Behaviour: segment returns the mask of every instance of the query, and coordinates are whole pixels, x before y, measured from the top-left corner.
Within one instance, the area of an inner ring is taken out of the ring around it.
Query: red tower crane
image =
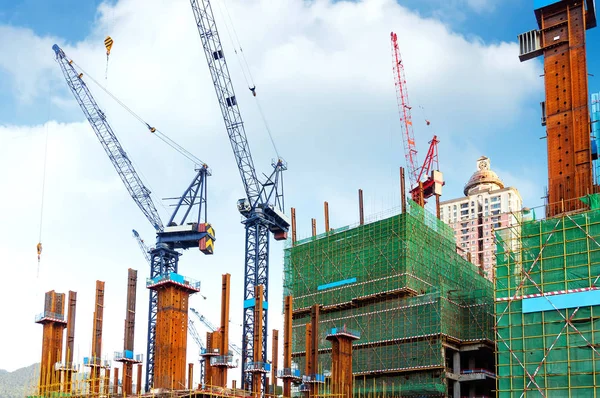
[[[411,113],[411,108],[409,104],[404,68],[398,46],[396,33],[391,32],[393,66],[396,90],[401,126],[403,130],[403,141],[408,172],[411,189],[410,191],[412,199],[423,207],[429,197],[436,196],[436,202],[437,214],[439,218],[439,198],[442,192],[442,186],[444,185],[443,176],[439,169],[437,144],[440,142],[435,135],[429,143],[430,145],[423,164],[419,166],[413,128]],[[426,181],[422,180],[426,175]],[[429,125],[429,121],[425,122]]]

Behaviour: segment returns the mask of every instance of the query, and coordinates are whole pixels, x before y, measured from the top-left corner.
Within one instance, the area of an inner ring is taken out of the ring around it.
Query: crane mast
[[[270,233],[273,233],[276,240],[286,239],[290,223],[283,211],[284,205],[282,172],[287,169],[286,163],[280,158],[271,163],[273,170],[263,183],[258,181],[247,140],[243,122],[234,90],[212,9],[210,0],[190,0],[196,23],[225,125],[247,197],[238,201],[238,210],[245,218],[242,222],[245,227],[245,251],[244,296],[242,344],[242,388],[248,390],[252,384],[254,377],[260,377],[262,386],[266,390],[266,382],[268,327],[268,287],[269,245]],[[255,286],[264,285],[262,297],[263,306],[261,319],[255,319]],[[258,347],[254,346],[254,329],[258,323],[262,327],[262,344]]]
[[[156,247],[150,250],[150,279],[154,280],[159,276],[172,272],[177,273],[180,253],[176,250],[197,247],[205,254],[212,254],[215,237],[213,227],[206,222],[207,212],[206,202],[207,188],[207,177],[212,174],[205,162],[200,165],[193,180],[181,196],[177,198],[178,202],[166,228],[163,224],[150,195],[150,190],[144,185],[109,124],[105,114],[100,108],[82,78],[83,74],[75,69],[73,61],[67,59],[65,52],[55,43],[52,48],[68,86],[77,101],[117,172],[121,178],[130,195],[157,232]],[[156,326],[158,303],[158,293],[154,290],[149,290],[149,299],[146,377],[146,392],[153,386]],[[188,221],[191,216],[191,209],[198,207],[197,217]],[[134,231],[134,235],[141,241],[138,234]],[[175,220],[179,215],[179,226]]]

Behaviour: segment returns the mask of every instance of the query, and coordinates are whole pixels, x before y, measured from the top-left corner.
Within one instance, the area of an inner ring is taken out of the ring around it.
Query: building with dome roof
[[[464,197],[449,200],[440,203],[440,218],[454,229],[458,249],[462,255],[480,268],[480,272],[488,279],[493,280],[494,272],[496,246],[494,240],[494,230],[501,228],[513,227],[508,229],[511,233],[518,234],[520,211],[522,207],[522,199],[518,190],[512,187],[506,187],[501,179],[490,167],[490,159],[482,155],[477,161],[477,168],[464,187]]]

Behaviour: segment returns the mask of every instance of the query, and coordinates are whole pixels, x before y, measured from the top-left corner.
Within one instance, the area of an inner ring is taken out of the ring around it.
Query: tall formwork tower
[[[43,333],[42,354],[40,366],[39,394],[43,396],[48,393],[60,391],[60,372],[55,369],[55,364],[61,361],[63,345],[63,333],[67,323],[64,316],[65,293],[56,293],[53,289],[45,294],[44,312],[36,317],[35,322],[43,325]]]
[[[153,384],[150,388],[173,390],[186,389],[186,356],[188,321],[189,295],[200,291],[200,283],[173,272],[147,280],[147,288],[157,292],[158,300],[157,312],[154,372]]]
[[[545,100],[542,104],[542,124],[546,126],[547,132],[548,174],[548,201],[547,216],[552,216],[585,207],[578,198],[594,192],[590,127],[586,56],[586,30],[596,26],[596,18],[594,0],[534,0],[535,13],[539,29],[519,35],[520,53],[519,58],[523,61],[543,55],[544,64]]]

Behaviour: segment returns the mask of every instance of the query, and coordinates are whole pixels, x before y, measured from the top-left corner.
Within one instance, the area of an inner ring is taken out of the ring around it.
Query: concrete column
[[[457,351],[453,353],[453,373],[460,375],[460,353]]]
[[[460,352],[457,351],[453,353],[453,373],[460,377],[461,372],[460,363]],[[455,381],[454,380],[453,398],[461,398],[461,388],[459,380]]]

